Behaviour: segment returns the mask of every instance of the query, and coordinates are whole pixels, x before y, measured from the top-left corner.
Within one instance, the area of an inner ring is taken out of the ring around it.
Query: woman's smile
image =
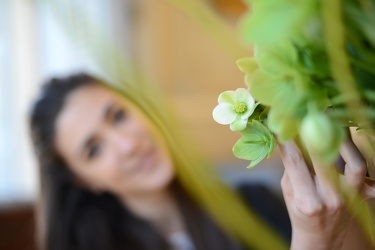
[[[129,169],[129,174],[144,174],[154,169],[158,159],[157,160],[158,153],[155,147],[156,146],[149,146],[141,155],[135,165]]]

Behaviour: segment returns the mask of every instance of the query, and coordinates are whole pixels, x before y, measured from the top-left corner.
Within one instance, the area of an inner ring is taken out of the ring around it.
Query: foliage
[[[375,0],[342,0],[337,6],[316,0],[293,1],[289,0],[246,0],[249,10],[240,21],[240,32],[245,42],[254,46],[254,53],[252,57],[247,57],[237,60],[238,67],[245,75],[245,82],[249,92],[259,104],[258,109],[263,110],[262,116],[250,116],[243,136],[236,144],[233,149],[235,156],[252,161],[250,165],[252,167],[271,154],[275,146],[275,134],[281,143],[300,136],[307,147],[317,153],[321,159],[329,163],[337,158],[339,148],[344,138],[343,127],[354,126],[372,135],[375,115]]]
[[[233,152],[238,158],[248,160],[252,160],[248,168],[251,168],[261,161],[264,157],[268,156],[269,157],[273,150],[276,145],[276,141],[274,137],[267,128],[260,122],[256,120],[252,120],[242,132],[243,137],[235,144],[233,148]]]

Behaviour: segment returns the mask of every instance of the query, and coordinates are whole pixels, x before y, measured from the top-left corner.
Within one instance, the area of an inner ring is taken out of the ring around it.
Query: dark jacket
[[[263,185],[255,184],[247,184],[238,186],[238,191],[245,201],[253,211],[269,225],[273,228],[289,243],[291,242],[291,238],[292,232],[291,225],[288,213],[286,207],[285,202]]]

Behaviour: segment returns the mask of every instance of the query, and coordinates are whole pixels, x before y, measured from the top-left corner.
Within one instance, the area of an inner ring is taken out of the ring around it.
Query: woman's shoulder
[[[273,228],[288,241],[290,242],[292,233],[290,221],[289,217],[284,200],[278,195],[273,191],[265,185],[261,184],[247,183],[241,183],[236,186],[237,191],[248,206],[253,211],[269,225]]]

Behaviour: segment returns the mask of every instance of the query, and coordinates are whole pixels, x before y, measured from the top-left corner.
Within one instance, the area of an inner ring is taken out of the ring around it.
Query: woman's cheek
[[[118,187],[124,179],[124,174],[122,170],[121,165],[111,157],[107,157],[101,161],[99,168],[102,170],[97,173],[98,174],[98,178],[101,179],[102,183],[105,183],[108,188],[109,189],[114,190],[112,189],[117,189]]]

